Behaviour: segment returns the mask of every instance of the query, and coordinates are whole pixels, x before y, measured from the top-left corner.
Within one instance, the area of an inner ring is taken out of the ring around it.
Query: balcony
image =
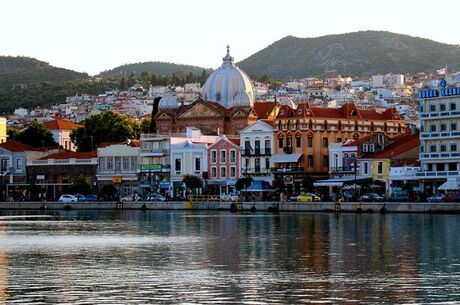
[[[339,174],[348,175],[355,175],[353,174],[357,173],[357,169],[354,168],[349,166],[350,167],[334,167],[330,168],[330,174],[333,175],[341,175]]]
[[[434,139],[438,138],[442,139],[449,138],[456,138],[460,137],[460,131],[452,131],[448,132],[424,132],[420,134],[422,140],[423,139]]]
[[[423,171],[416,173],[417,178],[418,177],[433,178],[441,178],[457,176],[458,177],[460,176],[460,172],[458,171]]]
[[[255,166],[257,167],[249,168],[243,168],[241,171],[242,174],[259,175],[270,174],[270,169],[262,168],[259,166]]]
[[[304,168],[302,167],[293,167],[283,168],[279,167],[281,168],[272,168],[272,173],[275,174],[287,174],[300,173],[304,173]]]
[[[425,113],[421,113],[420,116],[421,119],[438,119],[451,118],[455,118],[460,117],[460,111],[456,110],[454,111],[447,111],[439,112]]]
[[[420,155],[420,159],[436,159],[453,158],[457,159],[460,158],[460,152],[443,152],[441,153],[421,153]]]
[[[170,150],[161,148],[162,149],[158,149],[154,148],[156,149],[145,150],[141,150],[141,156],[145,156],[146,157],[150,156],[154,157],[157,156],[159,157],[167,155],[170,152],[168,151]]]
[[[254,149],[246,148],[242,150],[241,151],[241,155],[246,157],[255,156],[253,157],[260,156],[271,156],[271,150],[270,148],[262,149],[258,148]]]

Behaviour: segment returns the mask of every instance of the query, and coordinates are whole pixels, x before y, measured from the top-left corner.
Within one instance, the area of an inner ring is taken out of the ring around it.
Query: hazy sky
[[[242,60],[272,43],[288,35],[300,37],[311,37],[362,30],[383,30],[432,39],[443,43],[460,44],[459,24],[460,0],[431,1],[389,0],[384,1],[366,0],[297,1],[291,0],[225,0],[124,0],[1,0],[0,5],[0,55],[31,56],[58,66],[94,74],[127,63],[150,61],[163,61],[215,68],[220,66],[226,45],[230,43],[232,56],[238,61]]]

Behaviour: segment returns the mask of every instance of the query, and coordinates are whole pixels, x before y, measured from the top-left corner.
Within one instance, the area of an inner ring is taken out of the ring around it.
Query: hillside
[[[28,84],[37,83],[45,81],[69,81],[88,78],[88,74],[52,66],[45,62],[33,58],[23,57],[0,56],[0,86],[10,86],[16,84]]]
[[[298,78],[308,76],[318,76],[328,71],[335,70],[339,73],[360,76],[382,73],[430,72],[447,65],[450,71],[460,69],[460,46],[444,44],[426,39],[380,31],[364,31],[351,33],[325,36],[314,38],[299,38],[288,36],[276,42],[237,64],[249,74],[261,75],[268,74],[277,79],[287,80],[291,78]]]
[[[119,77],[125,74],[129,76],[133,73],[140,76],[142,72],[149,72],[153,73],[157,75],[168,76],[172,76],[176,72],[182,71],[187,72],[191,72],[195,75],[201,75],[205,68],[189,65],[176,64],[172,63],[160,62],[144,62],[140,63],[127,64],[123,65],[110,70],[103,71],[97,76],[108,78]]]

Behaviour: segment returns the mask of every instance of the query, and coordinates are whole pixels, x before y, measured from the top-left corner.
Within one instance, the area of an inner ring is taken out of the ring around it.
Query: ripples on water
[[[0,303],[45,304],[194,304],[200,303],[227,304],[300,304],[304,303],[323,304],[457,304],[460,300],[460,281],[459,236],[460,222],[456,215],[424,215],[394,214],[390,215],[358,214],[246,214],[152,211],[145,213],[136,211],[114,212],[71,212],[52,215],[48,218],[0,216]]]

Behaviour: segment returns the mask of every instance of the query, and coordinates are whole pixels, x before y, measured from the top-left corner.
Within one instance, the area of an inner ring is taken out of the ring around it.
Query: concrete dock
[[[231,202],[192,202],[188,201],[146,202],[141,201],[139,202],[81,202],[73,203],[51,202],[0,202],[0,210],[124,210],[231,210],[231,208],[242,211],[249,211],[258,212],[263,211],[296,212],[351,212],[412,213],[460,213],[460,203],[402,202],[404,203],[390,202],[380,202],[376,203],[366,202],[343,202],[339,203],[329,202],[245,202],[234,204],[233,207]]]

